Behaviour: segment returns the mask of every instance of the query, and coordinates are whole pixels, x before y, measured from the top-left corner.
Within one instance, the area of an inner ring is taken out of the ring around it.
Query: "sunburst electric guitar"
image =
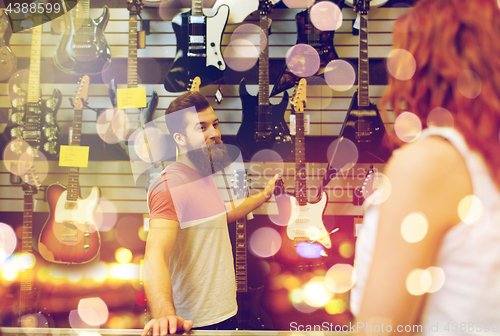
[[[39,251],[43,258],[50,262],[66,264],[78,264],[90,262],[97,256],[100,248],[100,236],[95,224],[93,216],[98,202],[100,193],[98,188],[94,186],[86,199],[80,199],[79,176],[79,167],[69,167],[68,189],[59,184],[51,184],[46,191],[46,196],[50,209],[50,215],[41,232],[38,243]],[[74,108],[74,116],[70,146],[80,146],[83,103],[88,98],[89,76],[83,76],[76,95],[72,101]]]

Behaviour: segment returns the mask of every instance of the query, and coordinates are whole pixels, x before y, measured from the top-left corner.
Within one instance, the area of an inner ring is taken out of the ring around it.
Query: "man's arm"
[[[279,177],[279,174],[276,174],[272,179],[268,181],[264,190],[258,193],[252,195],[244,199],[237,200],[226,205],[227,213],[227,221],[232,222],[237,220],[243,217],[260,206],[270,198],[273,194],[274,189],[276,181]]]
[[[175,332],[183,329],[187,331],[192,328],[193,322],[189,320],[185,320],[181,317],[176,316],[175,308],[173,303],[171,279],[168,268],[168,262],[174,246],[179,224],[177,221],[162,219],[151,219],[149,233],[147,238],[144,262],[144,284],[149,307],[150,307],[153,319],[145,325],[142,335],[145,336],[149,330],[153,330],[153,336],[164,335]]]

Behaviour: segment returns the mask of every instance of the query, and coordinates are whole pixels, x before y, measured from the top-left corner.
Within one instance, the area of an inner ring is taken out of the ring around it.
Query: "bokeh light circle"
[[[49,168],[48,167],[48,161],[45,156],[41,151],[37,150],[34,156],[28,151],[21,155],[19,161],[19,165],[26,167],[28,167],[30,163],[32,164],[25,173],[21,176],[24,182],[34,186],[40,186],[47,176]]]
[[[267,37],[265,33],[258,25],[252,24],[243,24],[236,28],[231,35],[231,42],[239,39],[247,41],[251,43],[257,48],[259,52],[265,49],[267,45]]]
[[[107,199],[101,198],[98,203],[94,215],[94,220],[97,227],[99,231],[104,232],[108,231],[114,227],[117,221],[118,213],[114,204]]]
[[[432,278],[429,272],[425,270],[421,269],[413,269],[409,274],[406,279],[406,287],[408,291],[411,295],[418,296],[422,295],[427,292],[428,289],[430,289],[432,282]]]
[[[249,244],[249,248],[251,253],[258,257],[264,258],[272,256],[278,252],[281,247],[282,241],[280,234],[274,229],[269,227],[263,227],[254,231],[250,237]]]
[[[463,96],[467,98],[472,99],[476,98],[480,93],[482,89],[482,83],[480,78],[476,72],[468,70],[463,70],[457,79],[457,87],[459,91]]]
[[[332,292],[339,293],[344,293],[352,288],[356,280],[356,275],[353,266],[346,264],[339,263],[332,266],[327,272],[325,277],[325,281],[327,286]]]
[[[311,76],[315,74],[319,69],[320,65],[320,58],[318,53],[316,49],[309,45],[305,44],[298,44],[288,49],[286,56],[286,63],[288,68],[291,72],[297,76],[302,78]]]
[[[327,162],[331,163],[331,168],[346,170],[352,169],[357,162],[359,158],[359,153],[357,147],[350,139],[344,138],[338,138],[332,142],[329,146],[327,150]]]
[[[469,224],[473,224],[481,218],[482,212],[482,208],[483,208],[481,200],[477,196],[473,195],[468,195],[459,202],[458,211],[459,216],[464,223]]]
[[[133,143],[134,150],[137,155],[142,161],[150,163],[160,162],[167,153],[169,148],[165,145],[168,141],[166,135],[156,127],[146,127],[146,128],[138,130],[132,134],[131,138],[129,138],[129,143]]]
[[[0,263],[10,256],[14,252],[17,245],[17,238],[15,232],[11,226],[0,222],[0,252]]]
[[[10,142],[5,146],[3,154],[3,162],[8,171],[15,175],[20,176],[26,174],[33,164],[34,159],[34,155],[24,155],[27,151],[30,146],[27,142],[21,139],[15,139]]]
[[[422,213],[418,212],[414,212],[405,217],[401,225],[400,231],[402,236],[404,240],[410,243],[415,243],[421,241],[425,236],[427,232],[428,228],[428,222],[426,216]]]
[[[427,117],[427,125],[429,126],[446,127],[450,127],[450,128],[454,127],[454,118],[452,114],[447,109],[440,107],[436,107],[430,111]]]
[[[428,293],[432,293],[436,292],[441,289],[445,282],[445,274],[443,269],[439,267],[430,267],[425,270],[431,275],[432,281],[431,285],[427,291]]]
[[[313,5],[310,11],[310,17],[311,21],[315,28],[321,31],[330,31],[335,30],[341,27],[343,21],[343,17],[342,12],[338,6],[334,2],[326,1],[321,1]]]
[[[304,287],[303,292],[304,302],[311,306],[316,307],[321,307],[326,305],[332,298],[334,293],[328,288],[324,277],[315,277],[308,281],[308,282]]]
[[[97,326],[102,324],[106,322],[108,318],[109,313],[108,308],[105,302],[101,298],[97,297],[81,299],[78,305],[78,313],[81,319],[87,324]]]
[[[140,248],[144,247],[144,242],[139,236],[139,230],[142,226],[143,222],[137,220],[137,217],[129,216],[120,219],[117,224],[115,228],[116,236],[117,241],[119,242],[121,246],[127,248],[132,249]]]
[[[224,50],[223,53],[224,58],[228,67],[230,67],[232,70],[241,72],[246,71],[252,68],[256,63],[259,57],[259,49],[251,42],[247,40],[243,39],[236,39],[231,41]]]
[[[406,50],[402,49],[393,49],[388,56],[387,61],[387,69],[390,74],[395,78],[399,80],[404,81],[412,78],[415,73],[416,69],[416,62],[412,54]]]
[[[355,82],[356,78],[356,72],[352,65],[348,61],[336,59],[329,62],[325,68],[324,78],[329,87],[334,90],[339,92],[343,92],[347,91],[352,88]]]
[[[390,195],[392,190],[392,186],[390,181],[384,174],[379,172],[375,172],[375,173],[371,175],[373,183],[367,185],[363,195],[367,195],[365,201],[370,204],[376,205],[384,202],[388,199]]]
[[[96,129],[98,134],[105,143],[114,144],[125,140],[128,134],[130,125],[129,120],[127,113],[123,110],[119,109],[107,109],[102,113],[98,116],[96,123]]]
[[[324,109],[328,108],[332,101],[333,93],[332,89],[327,83],[323,77],[317,76],[311,76],[307,78],[307,97],[321,97],[321,99],[310,99],[307,103],[307,107],[313,109]]]
[[[416,140],[420,136],[422,129],[422,124],[419,118],[414,114],[410,112],[404,112],[397,116],[394,125],[394,129],[397,136],[401,141],[406,142],[412,142]]]

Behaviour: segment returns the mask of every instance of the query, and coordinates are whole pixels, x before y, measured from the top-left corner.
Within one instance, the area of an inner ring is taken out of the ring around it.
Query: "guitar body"
[[[238,311],[236,316],[234,328],[240,330],[273,330],[273,324],[271,319],[268,315],[262,308],[260,305],[261,298],[265,288],[261,286],[257,288],[253,288],[249,287],[247,292],[237,292]]]
[[[331,248],[331,241],[328,233],[322,221],[322,217],[327,205],[327,195],[323,192],[320,200],[316,203],[308,203],[304,206],[300,206],[295,197],[290,197],[291,207],[291,212],[289,222],[287,226],[287,237],[293,241],[296,240],[300,241],[301,240],[306,241],[310,240],[317,241],[322,244],[326,248]]]
[[[373,151],[377,149],[382,141],[385,131],[385,127],[377,107],[376,105],[370,102],[368,106],[358,106],[358,91],[356,91],[351,102],[349,109],[346,116],[347,120],[342,135],[353,142],[360,149],[372,150]]]
[[[248,161],[257,151],[264,149],[271,149],[277,152],[282,158],[286,158],[293,150],[293,144],[289,129],[285,121],[284,116],[288,103],[288,93],[285,92],[280,103],[276,105],[269,104],[267,116],[272,127],[272,131],[267,139],[256,139],[256,135],[258,131],[259,111],[258,96],[253,96],[249,94],[246,88],[245,80],[240,81],[239,92],[242,104],[242,122],[237,134],[237,143],[242,152],[243,158]]]
[[[22,90],[20,85],[21,79],[21,73],[15,74],[10,88],[10,92],[15,92],[17,96],[11,102],[13,109],[11,116],[4,133],[7,137],[8,141],[15,139],[23,139],[32,147],[39,150],[49,159],[54,159],[58,157],[61,140],[61,133],[56,118],[57,113],[62,101],[62,94],[58,89],[54,89],[52,96],[45,100],[40,99],[38,103],[27,103],[27,96]],[[40,134],[37,133],[39,129],[28,129],[27,125],[34,125],[34,121],[28,122],[35,119],[39,120]],[[17,153],[16,148],[11,148],[12,152]]]
[[[295,18],[297,27],[297,40],[296,44],[307,44],[313,47],[318,53],[320,57],[320,66],[315,75],[323,76],[327,64],[331,61],[339,58],[336,52],[333,41],[335,31],[321,31],[315,28],[313,24],[310,22],[308,9],[296,14]],[[291,72],[285,64],[281,73],[276,82],[270,95],[271,97],[293,87],[299,82],[300,78]],[[342,10],[343,0],[341,0],[337,4]]]
[[[85,199],[78,198],[76,202],[67,202],[67,189],[61,185],[57,184],[51,184],[46,191],[46,196],[50,209],[50,215],[40,234],[38,245],[40,255],[48,261],[56,263],[67,264],[80,264],[92,261],[98,254],[100,247],[100,238],[99,231],[96,229],[93,215],[99,199],[99,188],[93,187],[88,197]]]
[[[17,69],[17,58],[5,41],[5,34],[10,24],[7,16],[4,11],[1,11],[0,16],[0,81],[4,81],[10,78]]]
[[[187,12],[176,15],[172,20],[172,25],[176,36],[177,48],[175,59],[165,78],[164,85],[165,89],[170,92],[177,92],[186,91],[189,86],[189,80],[198,75],[201,79],[201,86],[207,85],[221,78],[224,72],[226,65],[222,56],[221,47],[222,35],[228,19],[229,13],[229,7],[225,5],[220,6],[215,15],[210,17],[204,16],[206,24],[198,23],[190,24],[189,19],[192,14],[191,10]],[[204,43],[195,43],[190,41],[193,36],[200,37],[204,37]]]
[[[101,16],[95,20],[90,18],[83,20],[81,27],[75,28],[75,19],[70,15],[64,15],[65,31],[57,47],[54,57],[54,62],[58,68],[67,73],[72,74],[97,74],[103,72],[109,67],[111,60],[111,52],[104,35],[104,31],[109,20],[109,11],[107,6],[104,6],[103,12]]]

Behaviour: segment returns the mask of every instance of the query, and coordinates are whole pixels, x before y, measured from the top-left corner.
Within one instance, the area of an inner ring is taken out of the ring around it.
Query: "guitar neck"
[[[34,313],[34,307],[33,303],[34,299],[34,292],[33,287],[34,279],[33,268],[28,268],[21,272],[19,309],[19,317],[28,314]],[[27,255],[32,254],[32,233],[33,211],[33,192],[30,190],[26,190],[24,196],[23,222],[22,233],[22,254]]]
[[[127,74],[127,84],[129,88],[137,88],[138,84],[137,75],[137,15],[130,12],[129,21],[129,35],[128,58],[127,63],[128,67]]]
[[[237,292],[248,292],[247,273],[247,257],[246,234],[246,218],[244,217],[236,221],[236,272],[236,282]]]
[[[265,45],[265,48],[262,49],[259,56],[259,85],[258,106],[269,106],[269,68],[268,33],[268,14],[261,12],[260,17],[260,27],[264,34],[260,34],[260,46]]]
[[[78,200],[79,192],[79,167],[70,167],[69,170],[68,178],[67,197],[67,201],[75,202]],[[83,109],[74,109],[74,115],[73,124],[71,132],[71,146],[80,146],[81,138],[82,114]]]
[[[307,204],[306,185],[306,176],[305,151],[304,121],[304,113],[296,111],[295,115],[296,121],[295,149],[295,164],[296,168],[295,185],[295,197],[299,205],[303,206]]]
[[[369,70],[368,47],[368,34],[367,19],[367,15],[360,14],[359,17],[360,21],[359,38],[359,52],[358,75],[358,107],[367,107],[370,105],[369,100],[369,94],[368,90],[369,84]]]
[[[38,103],[40,98],[40,74],[41,52],[41,43],[43,27],[41,23],[42,18],[38,15],[33,18],[34,22],[34,26],[32,29],[32,41],[31,48],[30,67],[29,74],[28,93],[27,97],[28,103]]]

